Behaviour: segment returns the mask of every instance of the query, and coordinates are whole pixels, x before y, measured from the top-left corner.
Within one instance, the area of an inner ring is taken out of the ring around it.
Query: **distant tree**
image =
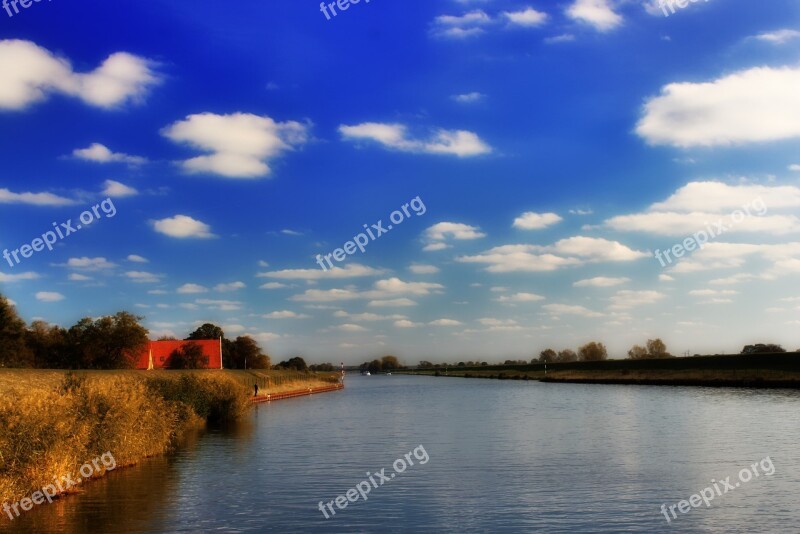
[[[570,349],[566,349],[558,352],[558,357],[557,362],[573,362],[578,360],[578,356],[576,352]]]
[[[558,355],[555,350],[549,348],[540,352],[538,360],[541,363],[551,363],[557,361]]]
[[[270,369],[271,363],[269,356],[264,354],[258,343],[251,336],[239,336],[233,341],[227,342],[228,362],[227,368],[242,369]],[[223,343],[223,356],[225,353],[225,343]]]
[[[68,342],[66,330],[56,325],[51,325],[38,319],[32,323],[26,333],[27,344],[33,354],[33,365],[38,368],[60,369],[72,367],[73,360]]]
[[[337,370],[334,365],[330,363],[323,363],[321,364],[317,364],[309,366],[310,371],[323,372],[329,372]]]
[[[0,295],[0,367],[31,367],[34,362],[34,355],[27,345],[25,324],[19,317],[15,308],[4,296]]]
[[[390,371],[401,368],[397,357],[391,355],[387,355],[381,358],[381,364],[383,371]]]
[[[418,367],[421,369],[431,368],[434,367],[433,363],[432,363],[428,361],[420,361]]]
[[[308,366],[303,358],[299,356],[294,357],[289,359],[289,360],[281,362],[275,367],[281,369],[288,369],[300,371],[304,371],[308,370]]]
[[[381,360],[376,359],[368,363],[367,370],[372,374],[380,373],[383,369]]]
[[[174,336],[166,335],[162,335],[157,338],[157,341],[175,341],[178,339]]]
[[[124,311],[111,316],[102,317],[96,320],[87,317],[81,320],[68,330],[68,342],[72,345],[76,355],[75,364],[81,368],[94,369],[122,369],[134,367],[136,359],[148,343],[148,331],[138,323],[144,318]]]
[[[673,356],[667,351],[665,343],[659,338],[647,341],[647,353],[650,358],[669,358]]]
[[[459,367],[464,367],[466,366],[465,362],[461,361],[463,362],[458,362],[457,365]]]
[[[579,348],[578,354],[581,361],[599,361],[606,360],[608,356],[606,347],[602,343],[594,342],[590,342]]]
[[[781,345],[773,344],[757,344],[753,345],[748,345],[744,347],[741,353],[744,354],[769,353],[785,353],[786,351]]]
[[[488,362],[483,361],[480,365],[483,366],[488,366]]]
[[[648,356],[648,351],[646,348],[639,345],[635,345],[627,352],[629,359],[639,360],[637,359],[646,359]]]
[[[209,357],[205,356],[202,347],[196,343],[188,342],[172,352],[169,358],[168,365],[169,369],[202,369],[207,368],[209,361]]]
[[[190,334],[186,339],[189,340],[213,340],[225,337],[222,328],[210,323],[205,323]]]

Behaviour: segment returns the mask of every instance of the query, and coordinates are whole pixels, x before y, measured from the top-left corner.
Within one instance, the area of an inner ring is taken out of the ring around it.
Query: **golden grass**
[[[55,477],[73,474],[86,462],[107,452],[111,453],[120,467],[133,465],[145,458],[166,453],[189,428],[207,422],[219,422],[238,418],[249,408],[254,383],[258,382],[262,393],[272,393],[330,384],[333,375],[279,371],[91,371],[72,374],[65,371],[0,369],[0,502],[14,502],[51,483]]]

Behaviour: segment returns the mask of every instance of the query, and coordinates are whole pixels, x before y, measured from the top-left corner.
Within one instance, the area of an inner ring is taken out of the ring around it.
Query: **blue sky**
[[[202,322],[221,324],[229,336],[252,334],[275,359],[302,353],[308,360],[357,362],[391,352],[406,361],[531,359],[545,348],[574,348],[593,339],[605,342],[613,357],[622,357],[631,345],[660,336],[673,353],[738,351],[744,343],[774,342],[798,349],[800,317],[800,4],[790,1],[714,0],[689,4],[666,17],[655,1],[620,0],[510,1],[500,0],[360,1],[328,20],[317,2],[126,1],[69,3],[57,0],[0,10],[0,249],[21,252],[0,262],[0,288],[27,321],[42,319],[68,327],[83,316],[99,316],[125,309],[144,316],[152,335],[184,336]],[[415,199],[422,209],[326,272],[315,262],[358,234]],[[654,255],[711,228],[720,220],[731,229],[664,265]],[[74,228],[85,209],[94,221],[48,247],[21,257],[22,247],[71,219]]]

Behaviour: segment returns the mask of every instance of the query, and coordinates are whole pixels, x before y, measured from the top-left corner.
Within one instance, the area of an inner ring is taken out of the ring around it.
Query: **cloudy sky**
[[[738,351],[744,343],[773,342],[800,348],[800,6],[796,1],[711,0],[663,10],[654,2],[638,0],[376,0],[321,10],[318,1],[240,1],[235,6],[206,0],[56,1],[0,9],[0,248],[9,251],[0,264],[0,291],[15,302],[21,316],[69,326],[80,318],[128,310],[144,316],[152,335],[186,336],[199,322],[217,322],[229,336],[251,334],[277,359],[300,353],[312,361],[358,361],[392,352],[405,361],[530,358],[546,347],[572,348],[591,340],[604,341],[614,357],[650,337],[662,337],[672,353]],[[323,259],[367,229],[373,236],[361,250]]]

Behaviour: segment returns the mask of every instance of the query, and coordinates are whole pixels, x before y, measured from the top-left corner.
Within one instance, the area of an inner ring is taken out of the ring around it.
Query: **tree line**
[[[149,340],[149,331],[139,323],[145,318],[124,311],[108,316],[97,318],[85,317],[69,328],[65,328],[37,320],[28,325],[19,317],[16,310],[4,296],[0,296],[0,367],[66,369],[129,369],[135,367],[137,359],[147,348]],[[220,327],[207,322],[189,334],[184,345],[172,353],[169,367],[184,369],[204,367],[204,358],[201,347],[189,343],[194,340],[222,338],[223,367],[230,369],[269,369],[271,365],[270,357],[265,353],[254,339],[248,336],[240,336],[233,340],[227,339]],[[163,336],[162,340],[175,339]]]

